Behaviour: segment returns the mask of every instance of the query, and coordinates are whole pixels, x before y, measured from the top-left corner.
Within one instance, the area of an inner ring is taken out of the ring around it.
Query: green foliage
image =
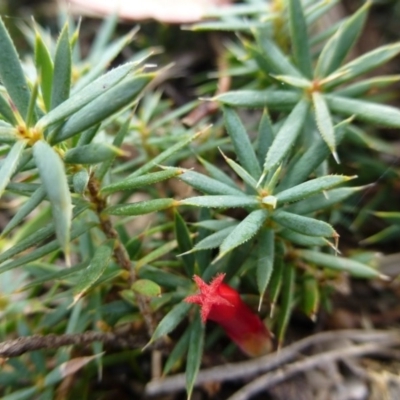
[[[369,1],[352,16],[318,34],[313,24],[336,2],[289,0],[279,3],[283,8],[248,1],[214,13],[215,20],[192,26],[195,31],[221,30],[241,32],[240,41],[227,43],[225,57],[232,80],[232,90],[214,95],[215,83],[196,87],[220,107],[211,127],[206,116],[190,128],[180,120],[199,105],[197,101],[175,108],[158,86],[159,72],[150,72],[144,63],[152,49],[142,49],[116,68],[108,69],[136,34],[135,30],[115,40],[116,15],[105,20],[87,55],[81,54],[73,19],[65,23],[57,40],[51,39],[39,25],[23,29],[33,49],[28,75],[2,19],[0,23],[0,191],[2,204],[9,202],[12,215],[0,235],[0,331],[3,340],[13,335],[80,333],[92,330],[115,330],[127,324],[149,339],[148,345],[171,343],[165,336],[170,335],[175,345],[163,367],[166,374],[186,363],[186,384],[189,397],[192,393],[208,337],[198,311],[182,300],[195,291],[191,276],[198,274],[208,281],[219,272],[226,272],[226,281],[243,293],[258,294],[260,314],[270,321],[279,345],[283,344],[294,308],[315,321],[321,302],[333,291],[331,281],[346,274],[358,278],[385,278],[361,249],[338,256],[341,245],[338,232],[351,228],[355,237],[366,238],[361,229],[369,217],[385,220],[386,228],[363,240],[365,245],[391,240],[400,232],[398,211],[385,206],[385,199],[400,171],[387,165],[384,156],[371,161],[376,151],[395,156],[392,144],[377,136],[377,126],[400,127],[400,112],[396,107],[381,103],[371,94],[398,81],[400,76],[362,77],[400,53],[400,43],[383,46],[349,61],[349,56],[362,32],[370,5]],[[94,343],[92,356],[68,349],[37,351],[9,361],[7,372],[0,376],[0,395],[5,399],[53,396],[59,381],[83,368],[89,373],[81,377],[73,394],[87,393],[95,360],[99,371],[115,361],[100,342]],[[380,181],[376,195],[365,203],[359,194],[373,181]]]

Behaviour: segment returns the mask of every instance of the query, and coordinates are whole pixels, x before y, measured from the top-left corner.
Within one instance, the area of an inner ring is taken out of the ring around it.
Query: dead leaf
[[[164,22],[173,23],[189,23],[201,20],[206,14],[208,10],[221,6],[230,4],[232,0],[136,0],[119,1],[115,2],[107,0],[66,0],[71,5],[72,11],[78,13],[108,15],[117,12],[121,18],[135,20],[153,19]]]

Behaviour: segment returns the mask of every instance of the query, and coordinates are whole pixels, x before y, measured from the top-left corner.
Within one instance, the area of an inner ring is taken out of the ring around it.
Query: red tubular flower
[[[189,303],[194,303],[201,306],[201,317],[204,324],[208,319],[216,322],[223,328],[228,336],[240,347],[242,351],[250,356],[260,356],[272,350],[271,334],[258,316],[242,301],[238,292],[222,282],[226,274],[218,274],[208,286],[200,277],[195,275],[193,278],[200,290],[199,294],[186,297],[185,301]]]

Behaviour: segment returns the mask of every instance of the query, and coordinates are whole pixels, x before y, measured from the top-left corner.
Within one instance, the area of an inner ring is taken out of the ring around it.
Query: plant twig
[[[125,348],[142,348],[146,342],[143,338],[139,338],[127,332],[104,332],[88,331],[83,333],[55,335],[55,334],[27,336],[12,340],[8,340],[0,343],[0,357],[4,358],[15,357],[19,356],[27,352],[43,349],[54,349],[69,345],[86,345],[95,342],[101,342],[114,347]]]
[[[331,331],[319,333],[305,338],[286,347],[277,352],[258,358],[233,364],[227,364],[200,371],[196,381],[196,386],[209,382],[235,381],[250,378],[262,373],[273,370],[291,361],[297,357],[300,352],[313,345],[345,339],[357,342],[373,342],[377,344],[382,348],[386,345],[400,340],[398,332],[381,331],[377,330],[372,331],[352,330],[343,330],[341,331]],[[164,393],[169,393],[185,389],[185,374],[178,374],[174,376],[150,381],[146,386],[145,391],[146,395],[156,395]]]
[[[113,254],[117,262],[121,267],[129,272],[131,284],[138,278],[133,267],[128,254],[124,246],[121,242],[118,233],[113,226],[113,225],[109,216],[103,212],[107,205],[106,200],[100,193],[99,187],[99,183],[92,174],[88,183],[88,189],[90,194],[90,198],[100,221],[100,227],[108,239],[114,239],[116,242]],[[152,336],[157,324],[153,317],[152,313],[150,309],[148,299],[144,296],[136,292],[136,297],[139,309],[145,321],[149,335]]]
[[[252,396],[277,384],[284,381],[297,374],[321,366],[325,366],[335,361],[352,357],[357,357],[376,353],[380,354],[383,346],[387,347],[393,345],[400,344],[400,338],[394,339],[384,343],[367,343],[360,345],[353,345],[317,354],[296,362],[294,362],[275,371],[268,372],[243,387],[227,400],[247,400]]]

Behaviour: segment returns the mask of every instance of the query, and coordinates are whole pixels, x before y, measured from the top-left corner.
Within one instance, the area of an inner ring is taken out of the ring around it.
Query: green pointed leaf
[[[147,254],[136,262],[135,268],[138,269],[147,264],[152,263],[156,260],[161,258],[170,253],[176,249],[178,244],[176,240],[172,240],[174,241],[167,242],[164,244],[158,247],[154,250]]]
[[[294,58],[299,69],[307,78],[312,78],[313,72],[310,50],[308,38],[308,31],[302,4],[300,0],[288,0],[289,20],[289,25],[292,45],[292,49],[294,54]]]
[[[36,287],[42,286],[45,282],[54,282],[58,281],[61,282],[64,278],[68,278],[69,276],[74,274],[77,272],[81,271],[88,266],[88,261],[86,261],[66,269],[64,268],[60,270],[55,270],[55,272],[48,273],[40,278],[35,279],[28,284],[18,289],[19,293]]]
[[[285,75],[301,77],[301,73],[297,69],[289,60],[270,37],[270,32],[266,30],[257,30],[255,36],[259,47],[262,51],[262,55],[264,60],[264,65],[268,66],[269,74]]]
[[[315,212],[321,211],[339,204],[349,197],[358,192],[365,189],[367,187],[348,187],[330,190],[327,193],[315,195],[294,205],[287,208],[287,210],[296,214],[306,215]]]
[[[19,240],[16,244],[10,248],[0,253],[0,263],[2,263],[7,260],[8,260],[21,253],[33,246],[35,246],[39,244],[43,241],[47,239],[54,234],[55,230],[54,224],[52,223],[44,227],[35,230],[35,232],[23,237],[24,238]],[[73,218],[75,218],[88,208],[88,203],[83,206],[75,206],[74,211]]]
[[[81,170],[74,174],[73,177],[73,184],[74,192],[83,195],[87,188],[87,186],[89,182],[90,177],[88,171],[85,169],[81,169]]]
[[[328,175],[328,176],[319,177],[308,181],[274,195],[280,204],[290,202],[295,202],[303,199],[312,195],[332,188],[355,178],[357,177],[355,176]]]
[[[310,250],[298,250],[297,254],[301,258],[309,262],[314,263],[319,266],[350,273],[353,276],[363,278],[375,278],[379,277],[382,278],[383,276],[376,270],[367,265],[355,260],[348,258],[332,255]]]
[[[132,103],[143,89],[153,78],[153,74],[144,74],[125,79],[89,103],[71,116],[56,135],[53,141],[58,142],[65,140],[99,123],[118,111]]]
[[[109,194],[122,190],[130,190],[139,188],[150,185],[172,178],[180,176],[184,171],[184,170],[178,168],[174,169],[169,169],[162,171],[151,173],[146,174],[138,177],[125,179],[121,181],[105,186],[101,189],[102,193]]]
[[[279,348],[282,344],[294,305],[295,300],[294,296],[295,286],[295,268],[290,264],[286,264],[283,269],[282,286],[279,313],[277,323],[277,328],[276,335]]]
[[[120,148],[125,138],[125,137],[129,131],[131,117],[130,119],[130,115],[125,122],[126,123],[122,124],[119,130],[115,136],[112,144],[116,147]],[[95,178],[99,180],[100,181],[102,181],[104,177],[111,168],[112,165],[114,161],[115,157],[113,157],[102,163],[102,165],[95,169]]]
[[[261,167],[263,166],[267,152],[271,145],[275,136],[275,133],[271,121],[268,111],[268,109],[264,109],[263,113],[258,129],[257,145],[256,150],[258,160]]]
[[[266,24],[263,21],[262,23],[254,20],[244,20],[235,18],[229,21],[212,21],[200,23],[194,24],[196,25],[191,26],[191,30],[196,32],[199,31],[216,31],[239,32],[248,32],[254,29],[262,27]]]
[[[311,26],[323,16],[328,13],[328,11],[335,7],[335,5],[341,0],[329,0],[328,2],[324,0],[319,0],[315,2],[308,1],[304,2],[307,7],[305,11],[307,26]]]
[[[154,282],[150,280],[144,279],[139,279],[133,283],[132,287],[131,287],[133,291],[145,296],[150,297],[157,297],[161,296],[161,289],[159,285]]]
[[[383,243],[388,242],[393,240],[397,240],[400,234],[400,227],[397,225],[392,225],[386,228],[385,228],[379,232],[370,236],[367,238],[359,242],[364,245],[369,245],[379,243]]]
[[[349,81],[378,67],[398,55],[400,51],[400,42],[395,43],[380,47],[365,54],[346,64],[332,74],[336,78],[326,79],[327,83],[322,85],[324,89],[331,89],[341,84]]]
[[[164,376],[168,374],[175,366],[180,361],[186,356],[190,341],[191,333],[193,329],[193,325],[189,325],[186,329],[184,333],[180,337],[178,341],[175,345],[173,349],[170,353],[166,362],[164,366],[163,373]]]
[[[259,231],[268,217],[268,212],[265,210],[257,210],[252,212],[235,227],[233,231],[229,234],[223,242],[220,247],[220,252],[217,259],[220,259],[235,248],[248,241],[256,235]]]
[[[306,235],[313,236],[333,237],[337,237],[337,234],[334,229],[330,225],[323,221],[317,220],[313,218],[306,217],[287,212],[288,211],[278,210],[272,214],[271,218],[276,222],[281,225],[285,227]]]
[[[36,387],[28,387],[30,388],[16,390],[9,394],[4,396],[2,400],[29,400],[35,397],[36,392],[37,394],[38,388]]]
[[[4,98],[2,94],[0,92],[0,114],[4,119],[6,121],[13,125],[11,126],[17,125],[17,123],[13,112],[8,101]]]
[[[64,158],[64,162],[68,164],[96,164],[102,162],[111,158],[115,158],[116,155],[121,155],[122,151],[118,148],[108,144],[98,143],[93,143],[89,144],[76,147],[71,149],[66,152]]]
[[[182,321],[189,311],[191,304],[182,301],[172,308],[172,310],[167,313],[163,318],[158,325],[151,338],[148,344],[150,344],[156,341],[162,337],[169,334],[170,332],[174,330],[177,325]]]
[[[247,196],[243,195],[239,196],[226,195],[214,196],[208,196],[199,196],[193,197],[179,201],[179,205],[188,205],[200,207],[217,208],[225,208],[248,207],[256,207],[260,205],[259,200],[254,196]]]
[[[133,37],[137,33],[137,28],[133,28],[132,30],[125,35],[119,38],[106,47],[102,52],[100,57],[95,60],[87,74],[80,78],[73,88],[73,96],[76,92],[76,94],[102,74],[111,64],[114,59],[122,50],[125,47],[131,42]]]
[[[1,56],[0,65],[0,79],[15,106],[18,110],[23,119],[26,117],[28,110],[30,95],[27,82],[16,50],[2,19],[0,17],[0,52]]]
[[[76,147],[87,145],[91,143],[98,132],[101,124],[98,124],[86,130],[80,134]]]
[[[40,177],[51,205],[53,218],[55,224],[56,234],[58,240],[66,256],[69,257],[69,252],[70,230],[72,214],[72,203],[66,175],[63,162],[60,157],[50,145],[44,141],[37,141],[33,147],[33,153],[36,164],[38,168]]]
[[[120,82],[132,71],[134,64],[132,63],[127,63],[117,68],[113,69],[96,80],[91,85],[72,95],[71,96],[45,115],[38,121],[37,126],[43,129],[47,128],[48,126],[68,117],[97,98]]]
[[[196,262],[200,276],[202,276],[212,261],[212,252],[209,248],[204,251],[198,252],[195,254]],[[197,232],[196,245],[203,240],[209,235],[209,231],[207,228],[199,226]],[[198,219],[199,223],[205,222],[211,218],[211,213],[209,209],[201,208],[199,214]]]
[[[309,176],[330,154],[330,150],[326,144],[326,143],[319,134],[315,134],[313,138],[312,144],[308,147],[304,153],[294,165],[287,172],[279,186],[280,190],[292,187],[306,180]],[[344,121],[344,122],[335,126],[335,139],[338,146],[346,133],[345,128],[349,121]]]
[[[8,154],[1,165],[0,170],[0,197],[3,194],[5,189],[9,183],[12,176],[17,168],[19,161],[21,158],[24,150],[26,146],[26,142],[23,140],[18,140],[11,148]]]
[[[244,168],[228,157],[220,150],[221,153],[228,164],[243,181],[244,182],[251,187],[256,190],[257,190],[257,182]]]
[[[275,79],[294,87],[294,88],[305,89],[311,89],[312,87],[312,83],[310,80],[300,77],[295,77],[287,75],[272,75],[274,74],[270,75]]]
[[[319,289],[318,282],[314,276],[308,274],[304,277],[303,281],[302,290],[303,293],[302,298],[302,302],[301,307],[304,313],[308,316],[313,320],[317,319],[316,318],[316,314],[318,310],[320,301],[320,294]]]
[[[383,219],[392,224],[400,224],[400,212],[375,212],[374,215],[378,217]]]
[[[239,189],[234,180],[230,177],[222,170],[220,168],[200,157],[199,156],[199,160],[206,170],[211,177],[212,178],[217,181],[234,188],[237,190]]]
[[[187,355],[186,372],[186,387],[188,398],[189,400],[192,394],[193,388],[196,381],[197,375],[199,371],[202,357],[204,344],[204,336],[205,328],[201,321],[199,312],[197,313],[192,325],[190,336],[189,346]]]
[[[174,218],[174,224],[175,236],[177,240],[178,244],[178,249],[180,253],[185,253],[190,251],[193,247],[193,242],[191,237],[190,232],[185,221],[179,213],[175,209]],[[182,256],[183,262],[185,266],[185,270],[188,276],[193,276],[195,267],[195,256],[191,254],[187,254]]]
[[[183,137],[175,144],[153,158],[143,166],[139,168],[128,176],[128,178],[131,178],[139,176],[149,171],[153,168],[163,163],[164,161],[187,145],[192,141],[199,137],[205,130],[198,132],[194,135]]]
[[[276,255],[274,265],[268,288],[268,294],[271,305],[270,312],[270,317],[272,318],[274,313],[274,309],[282,288],[283,274],[284,264],[282,255]]]
[[[60,249],[60,244],[57,239],[50,242],[36,249],[31,252],[20,257],[12,261],[2,263],[0,267],[0,273],[16,268],[22,265],[25,265]],[[97,225],[94,223],[90,223],[83,226],[77,225],[72,227],[71,234],[71,240],[73,240],[87,232],[91,229]],[[21,249],[22,245],[20,242],[18,246],[14,246],[12,253],[16,253],[16,249]],[[33,245],[37,243],[32,241],[32,237],[29,240]],[[28,241],[27,239],[24,243],[25,248]],[[4,252],[1,258],[4,259]],[[34,236],[39,236],[35,234]]]
[[[244,194],[239,188],[235,188],[227,184],[194,171],[186,171],[178,178],[200,192],[212,195],[212,194],[217,195],[243,196]]]
[[[312,236],[304,235],[298,232],[296,232],[290,229],[284,229],[279,232],[279,236],[295,244],[302,246],[312,247],[317,246],[323,246],[330,245],[329,241],[323,237]]]
[[[108,44],[112,37],[115,32],[118,22],[118,13],[114,12],[109,15],[103,20],[101,25],[97,32],[93,43],[90,47],[89,51],[88,58],[92,64],[95,64],[98,60],[103,54],[106,49]]]
[[[147,200],[139,202],[127,204],[119,204],[111,206],[105,209],[104,213],[111,215],[130,215],[128,216],[142,215],[150,213],[167,209],[178,205],[178,203],[175,199],[171,198],[164,198],[160,199]]]
[[[52,84],[51,103],[51,109],[53,109],[64,101],[69,97],[71,82],[71,50],[69,38],[69,29],[68,24],[65,24],[61,32],[57,43],[54,62],[53,80]]]
[[[232,232],[235,227],[234,226],[231,226],[224,228],[215,232],[204,238],[197,243],[195,245],[191,250],[190,252],[194,252],[198,251],[211,249],[218,248],[229,234]]]
[[[260,297],[259,310],[267,287],[272,275],[274,265],[275,239],[275,233],[273,229],[267,228],[262,228],[258,236],[258,248],[257,271],[257,284]]]
[[[288,153],[295,142],[304,124],[309,108],[309,103],[305,100],[301,100],[289,115],[277,134],[271,146],[268,151],[264,165],[264,170],[269,171],[280,163]]]
[[[165,288],[172,289],[176,290],[178,288],[192,285],[191,284],[191,281],[188,279],[176,274],[177,273],[172,273],[162,269],[149,266],[150,265],[143,265],[138,272],[140,278],[150,280]]]
[[[114,246],[115,242],[114,240],[108,240],[101,245],[96,249],[93,257],[88,267],[80,273],[79,278],[76,284],[73,289],[73,304],[75,304],[101,277],[105,271],[111,260],[113,253]]]
[[[1,233],[1,237],[5,236],[13,229],[25,218],[34,210],[35,210],[40,203],[44,200],[45,196],[45,191],[43,187],[39,187],[18,210],[17,212],[8,223]]]
[[[356,42],[363,29],[371,2],[366,2],[364,6],[362,7],[342,24],[338,30],[325,45],[319,57],[316,69],[316,76],[322,78],[327,76],[338,69]]]
[[[383,126],[400,128],[400,110],[394,107],[356,99],[351,99],[344,97],[333,95],[326,95],[325,98],[330,109],[336,113],[349,116],[355,115],[357,119]]]
[[[395,84],[400,81],[400,75],[390,75],[386,76],[382,76],[366,79],[347,86],[334,91],[337,96],[343,96],[352,98],[359,97],[370,94],[374,94],[379,91],[379,90]]]
[[[253,178],[258,179],[261,173],[261,170],[257,160],[256,155],[247,133],[240,119],[234,110],[228,106],[223,108],[225,126],[230,137],[239,161],[242,166]]]
[[[38,75],[40,80],[40,84],[43,101],[46,111],[49,111],[51,108],[51,101],[53,82],[53,72],[54,68],[52,59],[46,45],[43,40],[38,31],[36,31],[35,40],[35,64]]]
[[[261,108],[267,107],[271,109],[290,109],[298,103],[301,98],[301,93],[293,91],[285,91],[273,90],[267,89],[269,90],[246,90],[230,91],[216,96],[211,100],[213,100],[232,107]]]
[[[313,92],[312,95],[316,121],[318,129],[321,135],[329,148],[335,159],[338,163],[338,159],[336,153],[336,141],[334,129],[332,119],[326,102],[324,96],[317,92]]]

